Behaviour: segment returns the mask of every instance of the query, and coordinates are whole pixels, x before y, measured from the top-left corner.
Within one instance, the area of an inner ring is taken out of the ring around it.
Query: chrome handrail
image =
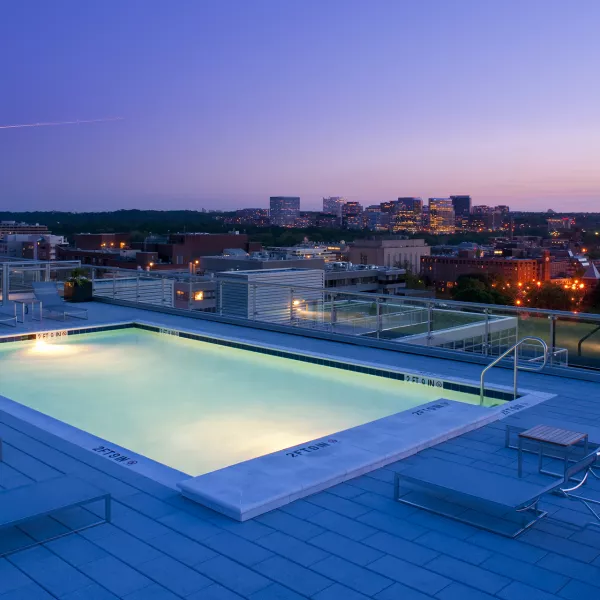
[[[517,384],[518,380],[518,370],[533,371],[540,371],[546,366],[548,355],[548,347],[546,342],[541,338],[532,336],[528,336],[521,339],[484,368],[481,374],[480,381],[480,405],[483,405],[485,392],[484,384],[484,380],[486,372],[496,365],[513,351],[514,353],[514,374],[513,378],[514,392],[514,399],[516,399],[518,394]],[[532,341],[539,342],[543,350],[543,362],[539,367],[535,368],[526,367],[518,365],[518,349],[525,341]]]

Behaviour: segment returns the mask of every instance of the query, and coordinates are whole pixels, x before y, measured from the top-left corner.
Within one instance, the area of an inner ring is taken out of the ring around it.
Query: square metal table
[[[23,299],[19,300],[14,300],[14,304],[15,316],[18,322],[25,322],[25,314],[30,313],[31,315],[31,319],[42,321],[42,301],[35,299]],[[37,304],[38,308],[38,318],[36,319],[35,314],[34,308]],[[18,305],[20,306],[20,311],[16,310]],[[21,317],[19,320],[19,313],[20,312]]]
[[[539,445],[538,457],[538,471],[544,474],[561,477],[563,474],[558,473],[542,469],[543,464],[544,446],[564,453],[564,476],[568,467],[570,451],[580,442],[584,441],[584,456],[588,455],[588,434],[574,431],[561,429],[545,425],[539,425],[518,434],[518,476],[522,477],[522,466],[523,440],[535,442]]]

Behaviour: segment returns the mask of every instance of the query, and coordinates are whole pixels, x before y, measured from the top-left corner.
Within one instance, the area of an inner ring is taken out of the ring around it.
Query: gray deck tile
[[[322,511],[322,507],[316,505],[301,499],[286,505],[282,506],[279,510],[298,518],[302,519],[306,519]],[[361,494],[361,490],[356,490]]]
[[[208,560],[196,565],[195,569],[212,580],[237,593],[243,596],[248,596],[270,585],[271,581],[265,577],[223,556],[217,556],[216,558]]]
[[[377,600],[433,600],[433,597],[399,583],[395,583],[373,597]]]
[[[369,511],[371,509],[347,499],[326,492],[322,492],[317,494],[307,497],[307,501],[320,507],[326,509],[336,512],[350,518],[355,518]]]
[[[118,530],[110,535],[98,539],[94,543],[108,553],[118,558],[131,566],[135,566],[162,556],[160,552],[152,546],[129,534],[120,530]]]
[[[393,496],[383,496],[369,492],[365,492],[354,498],[353,501],[371,509],[375,509],[379,511],[401,519],[404,519],[417,512],[418,509],[405,504],[402,504],[394,500]]]
[[[440,556],[427,564],[427,568],[456,581],[493,595],[497,593],[511,582],[511,579],[491,572],[482,568],[453,558],[448,556]]]
[[[204,544],[219,554],[226,556],[246,566],[251,566],[273,556],[273,553],[258,545],[228,532],[224,532],[205,539]]]
[[[161,586],[153,583],[152,585],[122,597],[126,600],[179,600],[180,596],[175,595],[174,593]]]
[[[31,569],[22,565],[19,567],[27,573],[35,582],[55,596],[59,597],[75,591],[80,590],[92,584],[92,580],[76,568],[56,557],[58,562],[52,564],[44,563],[46,567],[42,569],[35,568]]]
[[[80,589],[61,598],[61,600],[116,600],[118,597],[113,594],[106,589],[96,584],[91,585]]]
[[[408,540],[414,540],[426,532],[426,529],[415,523],[415,517],[420,515],[418,514],[411,516],[409,520],[399,519],[385,513],[374,510],[359,517],[358,521],[369,526],[392,534],[393,535],[404,538]]]
[[[522,542],[518,540],[509,539],[505,537],[486,531],[478,531],[466,540],[466,544],[473,544],[477,547],[482,547],[494,552],[513,557],[518,560],[534,564],[549,553],[545,550]]]
[[[214,583],[208,587],[200,591],[187,596],[187,600],[242,600],[242,597],[237,594],[218,584]]]
[[[57,556],[47,548],[41,545],[36,546],[10,554],[4,559],[14,565],[18,568],[27,572],[30,570],[41,570],[63,562],[60,557]]]
[[[418,565],[424,565],[440,555],[438,552],[424,546],[398,537],[385,532],[380,532],[364,540],[362,543],[385,553]]]
[[[472,526],[422,510],[412,515],[410,519],[412,524],[420,527],[424,530],[427,529],[437,531],[458,539],[465,540],[480,530]]]
[[[322,511],[308,518],[311,522],[300,519],[280,510],[276,510],[271,512],[264,514],[257,518],[257,521],[270,527],[275,530],[285,533],[304,541],[316,536],[323,532],[322,528],[315,524],[314,519],[320,515]]]
[[[32,580],[23,573],[16,567],[3,558],[4,559],[0,559],[0,594],[2,594],[27,585],[32,583]]]
[[[50,594],[45,590],[36,584],[34,583],[29,584],[29,585],[15,589],[0,595],[0,600],[53,600],[55,597]],[[67,596],[63,597],[68,600]]]
[[[560,590],[559,596],[568,600],[598,600],[600,593],[598,588],[582,582],[574,580],[572,580]]]
[[[593,527],[589,527],[585,529],[579,529],[569,537],[570,540],[575,542],[584,544],[600,550],[600,537],[598,529]],[[596,566],[600,566],[600,556],[591,562]]]
[[[550,593],[556,593],[568,582],[568,578],[564,576],[538,566],[525,563],[519,561],[505,556],[495,555],[480,565],[482,568],[507,577],[512,579]]]
[[[125,506],[117,502],[113,502],[113,514],[112,521],[114,525],[142,540],[146,540],[163,535],[169,532],[169,528],[157,521]],[[168,519],[170,515],[160,519]]]
[[[222,530],[208,522],[202,521],[186,513],[179,511],[160,518],[158,522],[167,526],[167,528],[162,534],[170,533],[168,528],[184,534],[189,537],[199,541],[202,541],[212,536],[222,532]],[[155,538],[160,536],[154,536]]]
[[[149,578],[175,593],[182,596],[186,596],[208,587],[212,581],[191,568],[170,557],[164,555],[136,566],[138,570],[143,573]]]
[[[251,600],[302,600],[308,597],[301,595],[277,583],[273,583],[267,587],[247,597]],[[197,600],[203,600],[202,598]]]
[[[327,490],[330,493],[342,498],[351,499],[363,493],[363,491],[358,488],[347,483],[343,483],[335,485]]]
[[[497,595],[503,600],[555,600],[555,596],[518,582],[512,582]]]
[[[164,535],[148,540],[148,544],[154,547],[161,552],[189,566],[193,566],[211,558],[215,558],[218,554],[201,544],[179,533],[173,531]]]
[[[371,596],[366,596],[354,590],[339,584],[335,584],[331,586],[313,596],[314,600],[366,600]]]
[[[332,585],[333,581],[315,572],[286,559],[281,557],[275,556],[255,566],[255,570],[298,593],[311,596],[324,589]]]
[[[144,492],[138,492],[131,495],[120,498],[120,502],[131,508],[136,510],[149,517],[156,519],[163,517],[177,510],[174,506],[162,500],[156,498]]]
[[[584,562],[592,562],[600,553],[598,549],[555,536],[532,528],[520,536],[520,541],[536,546],[547,551],[563,555]]]
[[[257,543],[277,554],[295,562],[303,566],[307,567],[329,556],[329,553],[319,549],[317,541],[322,537],[329,534],[326,533],[311,539],[310,544],[288,535],[280,532],[275,532],[267,536],[261,538]],[[346,538],[345,543],[350,542]]]
[[[373,595],[392,585],[393,581],[374,572],[336,556],[331,556],[313,565],[311,569],[323,575],[328,578],[363,594],[369,595]]]
[[[387,577],[423,593],[427,594],[434,595],[451,583],[451,580],[434,572],[415,565],[394,557],[387,555],[370,564],[368,568]]]
[[[385,553],[366,545],[365,542],[358,542],[351,540],[333,532],[328,531],[310,540],[310,544],[317,546],[327,552],[345,559],[361,566],[365,566],[383,556]]]
[[[251,520],[243,522],[235,521],[223,515],[218,515],[218,517],[210,519],[210,522],[223,530],[227,531],[250,541],[256,541],[265,536],[274,532],[274,529],[263,524],[255,520]]]
[[[377,530],[370,526],[353,519],[348,518],[328,510],[324,510],[308,519],[319,527],[319,533],[323,533],[325,529],[357,541],[359,541],[374,534]]]
[[[599,599],[600,597],[600,568],[579,561],[568,557],[555,554],[548,554],[537,563],[537,565],[546,569],[583,582],[595,586],[599,588]]]
[[[137,571],[112,556],[109,556],[80,566],[80,568],[86,575],[118,596],[123,596],[134,592],[149,586],[152,582],[146,577]]]
[[[435,531],[430,531],[415,540],[417,544],[425,546],[444,554],[472,564],[478,565],[493,555],[491,551],[485,549],[477,546],[471,543],[462,541]]]
[[[437,594],[436,598],[440,600],[495,600],[495,597],[481,591],[462,584],[454,582]]]
[[[378,479],[367,475],[363,475],[354,479],[349,480],[348,484],[363,490],[363,491],[370,492],[382,495],[386,497],[393,497],[393,479],[389,482]]]

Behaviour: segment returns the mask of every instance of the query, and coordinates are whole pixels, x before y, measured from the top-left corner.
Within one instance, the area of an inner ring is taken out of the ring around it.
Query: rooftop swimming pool
[[[202,474],[403,411],[439,398],[479,404],[479,396],[433,386],[417,385],[393,379],[276,356],[133,328],[73,335],[50,341],[29,341],[0,344],[0,395],[120,446],[193,476]]]

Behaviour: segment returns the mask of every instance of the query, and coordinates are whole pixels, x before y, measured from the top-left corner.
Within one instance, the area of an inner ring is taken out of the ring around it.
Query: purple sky
[[[402,196],[444,196],[469,192],[476,203],[504,203],[516,209],[600,210],[600,0],[126,0],[21,0],[3,3],[0,15],[2,26],[0,125],[120,116],[122,121],[20,129],[0,129],[0,210],[109,210],[119,208],[224,208],[267,205],[269,195],[301,195],[303,209],[318,209],[322,195],[340,195],[369,204]]]

